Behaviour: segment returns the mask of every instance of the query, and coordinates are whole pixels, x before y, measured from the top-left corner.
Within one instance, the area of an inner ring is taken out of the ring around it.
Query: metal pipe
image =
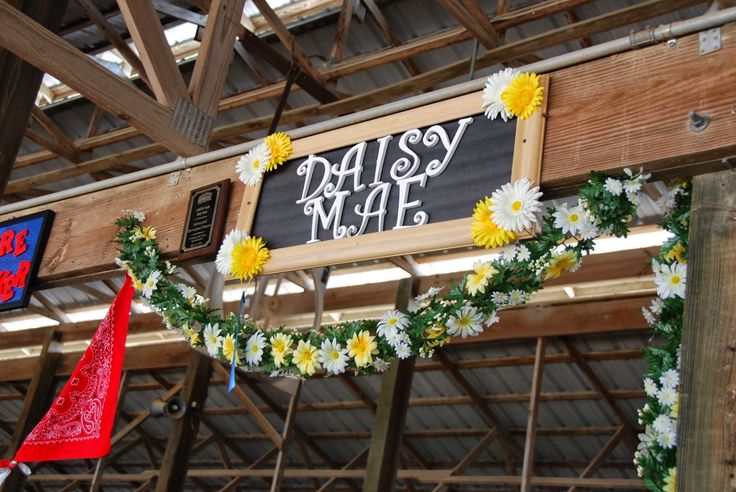
[[[519,69],[527,72],[546,73],[568,67],[643,46],[653,44],[736,21],[736,7],[727,9],[687,20],[660,26],[655,29],[648,28],[632,35],[523,66]],[[0,207],[0,215],[7,214],[98,191],[198,166],[245,153],[261,141],[257,140],[187,158],[179,158],[169,163],[97,182],[61,191]],[[302,138],[440,101],[482,89],[486,78],[481,78],[453,86],[414,96],[373,108],[288,131],[292,138]]]

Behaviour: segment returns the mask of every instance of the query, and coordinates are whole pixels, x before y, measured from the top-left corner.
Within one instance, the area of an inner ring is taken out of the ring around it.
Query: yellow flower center
[[[521,208],[522,206],[522,202],[519,200],[517,200],[513,202],[511,207],[514,212],[518,212]]]
[[[671,278],[671,283],[676,285],[680,283],[681,281],[681,277],[678,275],[673,275]]]
[[[398,323],[398,319],[395,317],[393,317],[388,320],[388,324],[392,326],[397,324]]]
[[[258,169],[260,166],[260,160],[257,159],[253,161],[253,169]]]
[[[333,349],[330,353],[330,358],[333,360],[338,360],[340,356],[339,352],[338,351]]]
[[[251,349],[253,353],[257,353],[259,350],[259,346],[256,344],[254,344]]]
[[[469,324],[470,320],[466,317],[460,317],[457,322],[459,326],[463,327],[467,327]]]
[[[580,219],[579,218],[578,214],[574,213],[573,213],[569,215],[569,218],[571,222],[576,222]]]

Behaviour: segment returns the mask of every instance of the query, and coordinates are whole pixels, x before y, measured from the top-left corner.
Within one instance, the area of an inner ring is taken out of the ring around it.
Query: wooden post
[[[534,365],[532,384],[530,392],[531,396],[529,406],[528,419],[523,460],[521,484],[521,492],[527,492],[531,491],[531,480],[533,473],[534,451],[539,403],[539,397],[541,392],[544,364],[544,358],[546,346],[546,339],[542,337],[538,337]]]
[[[281,483],[287,457],[288,445],[289,441],[293,434],[292,429],[296,414],[303,383],[300,379],[290,399],[282,433],[282,442],[281,447],[278,453],[273,477],[270,490],[273,492],[278,492],[281,488]]]
[[[677,490],[733,490],[736,470],[736,296],[736,257],[733,249],[736,244],[736,172],[725,171],[694,178],[692,211],[689,240],[687,288],[683,323],[681,389],[678,424]]]
[[[384,492],[394,490],[406,414],[408,408],[414,364],[414,358],[395,361],[388,372],[383,375],[381,383],[381,390],[378,400],[377,411],[374,422],[363,488],[363,492]],[[408,305],[409,301],[415,292],[416,279],[408,278],[401,281],[398,288],[396,305],[397,309],[404,310]]]
[[[0,56],[0,73],[4,74],[0,80],[0,134],[3,138],[0,142],[0,197],[2,195],[13,167],[35,99],[42,82],[43,72],[8,51],[1,51]],[[21,2],[15,2],[23,13],[51,31],[56,31],[59,27],[69,0],[26,0]]]
[[[191,448],[196,441],[200,420],[199,415],[202,411],[206,400],[211,372],[211,359],[195,350],[191,355],[180,397],[188,404],[188,410],[184,417],[175,421],[170,432],[166,449],[161,465],[155,491],[160,492],[179,491],[183,489]]]
[[[59,333],[54,331],[49,333],[38,359],[37,365],[26,394],[22,411],[16,425],[15,433],[6,451],[7,456],[11,459],[19,449],[28,433],[37,425],[48,409],[54,394],[54,378],[62,356],[60,338]],[[16,471],[9,476],[2,488],[2,492],[14,492],[24,490],[26,476]]]

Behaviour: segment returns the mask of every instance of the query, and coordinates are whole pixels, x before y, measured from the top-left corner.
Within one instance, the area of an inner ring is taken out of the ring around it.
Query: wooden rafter
[[[119,33],[111,26],[106,17],[93,2],[92,0],[75,0],[78,4],[107,40],[140,76],[142,80],[152,88],[153,88],[149,82],[144,66],[139,58]]]
[[[501,44],[501,39],[484,14],[482,18],[475,15],[478,8],[477,4],[471,13],[460,0],[438,0],[438,3],[446,10],[462,25],[487,49],[493,49]],[[474,4],[474,0],[470,0],[470,4]]]
[[[607,458],[616,447],[623,436],[625,435],[626,427],[622,425],[618,429],[605,444],[603,448],[597,453],[579,476],[581,478],[589,478],[599,470]],[[570,487],[567,492],[577,492],[579,488],[575,487]]]
[[[537,425],[539,405],[539,397],[541,390],[544,366],[544,357],[546,345],[546,338],[540,336],[537,341],[533,374],[532,384],[530,392],[531,398],[530,398],[524,450],[521,479],[521,492],[531,492],[531,479],[533,474],[534,464],[534,451],[537,432]]]
[[[82,161],[78,150],[72,146],[71,148],[66,142],[60,141],[41,132],[40,132],[29,126],[25,129],[24,134],[25,137],[43,147],[74,163],[78,163]]]
[[[171,117],[171,110],[157,103],[126,81],[122,80],[76,49],[12,7],[6,2],[0,2],[0,45],[72,87],[103,108],[138,128],[152,138],[182,155],[189,155],[201,152],[200,148],[168,127]]]
[[[31,116],[54,140],[60,150],[61,155],[63,155],[73,162],[80,162],[80,152],[70,138],[46,112],[34,105],[32,109]]]
[[[245,0],[213,0],[207,24],[204,30],[202,42],[190,82],[189,90],[193,103],[212,118],[216,116],[222,91],[230,66],[240,18],[242,14]]]
[[[330,62],[342,61],[344,49],[346,44],[353,15],[355,0],[343,0],[337,24],[337,28],[330,54]]]
[[[286,416],[284,420],[284,427],[281,436],[281,446],[278,453],[271,486],[271,492],[277,492],[281,490],[281,485],[287,457],[288,444],[293,435],[293,428],[302,389],[303,381],[299,380],[294,391],[291,395],[287,409]]]
[[[153,0],[153,4],[156,10],[160,12],[171,16],[182,21],[191,23],[201,27],[205,27],[207,23],[207,15],[198,13],[179,6],[167,0]],[[209,6],[208,4],[206,12],[209,12]],[[198,2],[192,2],[196,4]]]
[[[391,46],[396,47],[401,46],[402,42],[401,41],[391,28],[385,16],[374,0],[362,0],[363,4],[364,4],[381,31],[385,39],[389,42]],[[415,76],[421,72],[415,63],[409,58],[401,59],[401,62],[406,68],[410,75]]]
[[[572,9],[568,9],[563,12],[563,14],[568,24],[574,24],[579,22],[579,18]],[[581,48],[587,48],[592,46],[592,42],[589,37],[580,37],[579,41]]]
[[[142,63],[149,80],[152,91],[159,102],[173,108],[177,98],[189,99],[184,81],[174,58],[173,54],[164,34],[163,28],[151,0],[118,0],[118,6],[141,58]]]

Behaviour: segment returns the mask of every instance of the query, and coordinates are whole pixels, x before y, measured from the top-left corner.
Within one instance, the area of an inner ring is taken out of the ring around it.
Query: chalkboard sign
[[[480,111],[481,94],[474,93],[330,131],[322,134],[294,140],[294,157],[276,171],[267,173],[260,186],[246,188],[238,221],[239,227],[264,238],[273,255],[263,273],[272,273],[472,245],[470,219],[475,203],[505,183],[526,176],[538,182],[541,163],[545,105],[527,120],[490,121]]]
[[[0,223],[0,312],[21,307],[25,307],[29,304],[32,288],[47,241],[54,215],[53,211],[48,210]]]

